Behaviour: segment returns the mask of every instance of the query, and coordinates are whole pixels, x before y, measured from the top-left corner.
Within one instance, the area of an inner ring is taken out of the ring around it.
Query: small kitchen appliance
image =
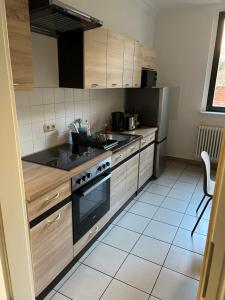
[[[145,69],[142,70],[141,87],[143,88],[147,88],[156,87],[157,77],[157,72],[153,70]]]
[[[135,126],[136,120],[134,115],[132,115],[128,114],[126,117],[126,129],[130,131],[134,130],[136,128],[136,124]]]
[[[126,117],[124,112],[113,112],[112,115],[112,130],[116,132],[120,132],[125,130],[126,128]]]

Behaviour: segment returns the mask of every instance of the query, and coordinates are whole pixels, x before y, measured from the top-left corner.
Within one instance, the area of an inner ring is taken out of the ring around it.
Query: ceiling
[[[161,9],[165,8],[169,8],[185,6],[203,5],[212,4],[225,4],[225,0],[144,0],[144,2],[145,2],[156,7],[157,8],[161,8]]]

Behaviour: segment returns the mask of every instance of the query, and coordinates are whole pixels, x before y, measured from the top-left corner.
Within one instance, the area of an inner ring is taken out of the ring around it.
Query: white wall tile
[[[54,103],[54,89],[52,88],[43,88],[43,104],[50,104]]]
[[[73,102],[74,100],[74,96],[73,89],[69,88],[66,88],[65,91],[65,102]]]
[[[66,102],[65,105],[65,112],[66,116],[72,116],[70,115],[74,116],[74,102]]]
[[[66,127],[65,118],[58,118],[60,119],[56,119],[55,123],[56,127],[56,130],[60,133],[64,133],[66,131]]]
[[[30,141],[22,142],[21,145],[21,156],[25,156],[30,154],[33,153],[33,142],[32,140]]]
[[[111,113],[112,111],[123,110],[124,100],[124,94],[119,90],[86,90],[74,89],[52,88],[36,88],[31,92],[16,92],[16,99],[18,120],[20,132],[20,136],[22,155],[26,155],[67,141],[71,141],[71,137],[68,133],[68,125],[76,119],[81,118],[90,122],[92,132],[100,130],[104,127],[104,124],[109,122]],[[48,133],[43,133],[43,127],[44,123],[56,123],[56,131]]]
[[[82,90],[80,89],[74,89],[74,101],[81,101],[82,99]]]
[[[31,123],[31,118],[30,107],[26,106],[28,107],[21,107],[17,108],[17,113],[18,123],[22,125],[23,123],[23,125]]]
[[[19,107],[29,106],[30,102],[29,93],[24,91],[17,91],[15,92],[16,102],[16,106]]]
[[[31,106],[31,115],[32,123],[35,123],[44,121],[44,109],[43,105],[38,105],[40,106]]]
[[[55,119],[55,108],[54,104],[47,104],[49,105],[44,105],[44,118],[45,122],[47,120],[51,120]]]
[[[59,103],[55,104],[55,114],[56,118],[59,118],[65,116],[65,104],[63,103]]]
[[[31,124],[25,124],[27,125],[23,125],[19,126],[20,140],[21,142],[28,141],[32,140],[32,128]]]
[[[30,93],[30,104],[33,105],[39,105],[43,104],[43,98],[42,89],[40,88],[34,88]]]
[[[65,99],[64,90],[63,88],[55,88],[54,91],[54,99],[55,103],[63,103]]]
[[[45,135],[43,128],[44,123],[42,122],[38,123],[33,123],[32,126],[32,133],[33,139],[36,139],[43,138]]]
[[[44,138],[36,139],[33,140],[33,146],[34,144],[33,148],[34,146],[34,152],[36,152],[44,150],[46,148],[45,137]]]

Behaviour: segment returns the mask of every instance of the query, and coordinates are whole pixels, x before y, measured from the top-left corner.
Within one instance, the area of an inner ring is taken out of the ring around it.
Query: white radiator
[[[212,162],[218,162],[219,158],[220,149],[222,141],[223,132],[223,128],[217,127],[203,126],[199,126],[198,137],[196,151],[196,157],[199,161],[201,158],[201,152],[203,151],[207,151],[210,157]]]

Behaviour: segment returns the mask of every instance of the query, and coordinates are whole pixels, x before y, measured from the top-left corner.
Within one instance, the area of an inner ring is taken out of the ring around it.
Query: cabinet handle
[[[20,84],[18,83],[13,83],[13,86],[18,86]]]
[[[129,84],[125,84],[126,88],[127,87],[131,86]]]
[[[139,86],[137,85],[139,84],[135,84],[135,87]]]
[[[61,216],[61,214],[58,214],[58,215],[55,219],[47,221],[47,224],[48,226],[55,223],[60,220]]]
[[[46,202],[50,202],[55,200],[59,198],[60,194],[61,193],[58,193],[53,196],[54,197],[48,198],[46,200]]]
[[[98,232],[99,230],[99,226],[97,225],[94,230],[94,231],[91,230],[89,234],[92,235]]]
[[[113,85],[112,83],[112,86],[116,86],[118,85],[114,83]]]
[[[96,84],[92,84],[91,87],[98,87],[100,85]]]

